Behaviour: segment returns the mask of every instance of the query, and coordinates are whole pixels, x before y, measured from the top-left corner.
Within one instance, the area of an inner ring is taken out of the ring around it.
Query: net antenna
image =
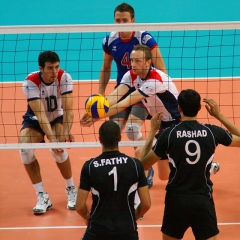
[[[202,22],[180,23],[104,24],[66,25],[0,26],[0,130],[0,149],[67,148],[92,148],[101,146],[98,141],[98,129],[103,120],[99,121],[89,128],[80,127],[80,116],[85,112],[84,105],[88,96],[97,93],[99,75],[102,63],[102,39],[111,32],[138,31],[148,31],[157,41],[169,74],[177,86],[179,91],[188,88],[196,89],[204,97],[212,97],[220,104],[221,110],[232,120],[240,126],[239,100],[240,72],[239,64],[240,60],[240,21],[231,22]],[[74,81],[74,120],[72,133],[75,137],[76,142],[18,144],[18,137],[21,127],[22,117],[26,110],[27,102],[22,92],[22,82],[28,74],[38,69],[37,57],[40,52],[47,50],[57,51],[61,60],[61,68],[69,72]],[[123,130],[123,140],[119,146],[143,146],[145,141],[128,141]],[[111,80],[107,88],[107,93],[111,92],[115,85],[116,69],[113,65]],[[203,110],[200,114],[200,120],[215,121]],[[149,130],[149,121],[146,121],[141,130],[146,137]]]

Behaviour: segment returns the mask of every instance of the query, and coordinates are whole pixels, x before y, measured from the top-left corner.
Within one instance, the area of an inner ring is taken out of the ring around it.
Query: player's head
[[[187,89],[181,91],[178,97],[178,102],[180,113],[182,110],[183,115],[187,117],[193,117],[197,116],[198,112],[201,108],[201,98],[199,94],[199,93],[192,89]]]
[[[134,10],[132,6],[126,3],[122,3],[115,8],[114,13],[114,23],[119,24],[130,23],[134,23],[135,21],[134,14]],[[129,32],[121,32],[119,33],[121,38],[130,38],[132,33],[131,31]]]
[[[152,54],[150,48],[145,45],[142,45],[141,44],[134,46],[134,47],[130,55],[131,66],[132,68],[133,73],[141,76],[141,74],[144,74],[149,71],[150,65],[151,67],[152,58]]]
[[[121,140],[120,129],[119,125],[113,121],[109,120],[110,121],[106,121],[100,126],[99,131],[99,138],[100,142],[105,150],[118,149],[118,142]]]
[[[41,75],[43,79],[46,83],[50,83],[56,80],[60,69],[60,59],[56,52],[50,51],[45,51],[40,53],[38,58],[39,68],[41,72]]]

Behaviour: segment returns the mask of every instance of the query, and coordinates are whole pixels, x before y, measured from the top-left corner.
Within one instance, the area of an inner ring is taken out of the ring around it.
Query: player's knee
[[[122,122],[118,121],[114,121],[116,120],[113,121],[120,127],[120,131],[121,133],[124,128],[124,124]]]
[[[20,149],[20,155],[21,159],[24,164],[30,164],[36,160],[36,159],[34,155],[34,149]]]
[[[52,151],[52,149],[50,149],[50,152],[56,161],[56,162],[61,163],[65,162],[68,158],[68,154],[66,150],[64,148],[63,150],[63,154],[60,156],[59,156]]]
[[[141,130],[141,125],[136,123],[127,123],[126,126],[126,134],[129,140],[134,141],[139,141],[137,140],[141,139],[142,135]]]

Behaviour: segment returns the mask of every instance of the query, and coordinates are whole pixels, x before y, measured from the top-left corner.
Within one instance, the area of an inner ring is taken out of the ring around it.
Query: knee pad
[[[117,121],[113,121],[120,127],[120,132],[122,132],[122,131],[124,127],[124,126],[121,122]]]
[[[34,149],[21,149],[19,150],[21,159],[24,164],[30,164],[36,160],[35,156],[34,155]]]
[[[63,154],[60,156],[56,155],[52,150],[51,148],[50,151],[50,152],[56,161],[56,162],[61,163],[65,162],[68,158],[68,154],[66,150],[64,148],[63,150]]]
[[[126,126],[126,134],[129,140],[134,141],[138,141],[142,136],[141,129],[141,125],[136,123],[127,123]]]

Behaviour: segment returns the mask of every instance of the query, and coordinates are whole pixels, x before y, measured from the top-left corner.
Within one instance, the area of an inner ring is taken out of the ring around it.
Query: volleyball
[[[87,113],[90,117],[97,118],[101,118],[105,117],[105,116],[108,111],[109,107],[109,103],[108,101],[103,95],[99,94],[94,94],[87,98],[86,102],[85,103],[85,109]]]

